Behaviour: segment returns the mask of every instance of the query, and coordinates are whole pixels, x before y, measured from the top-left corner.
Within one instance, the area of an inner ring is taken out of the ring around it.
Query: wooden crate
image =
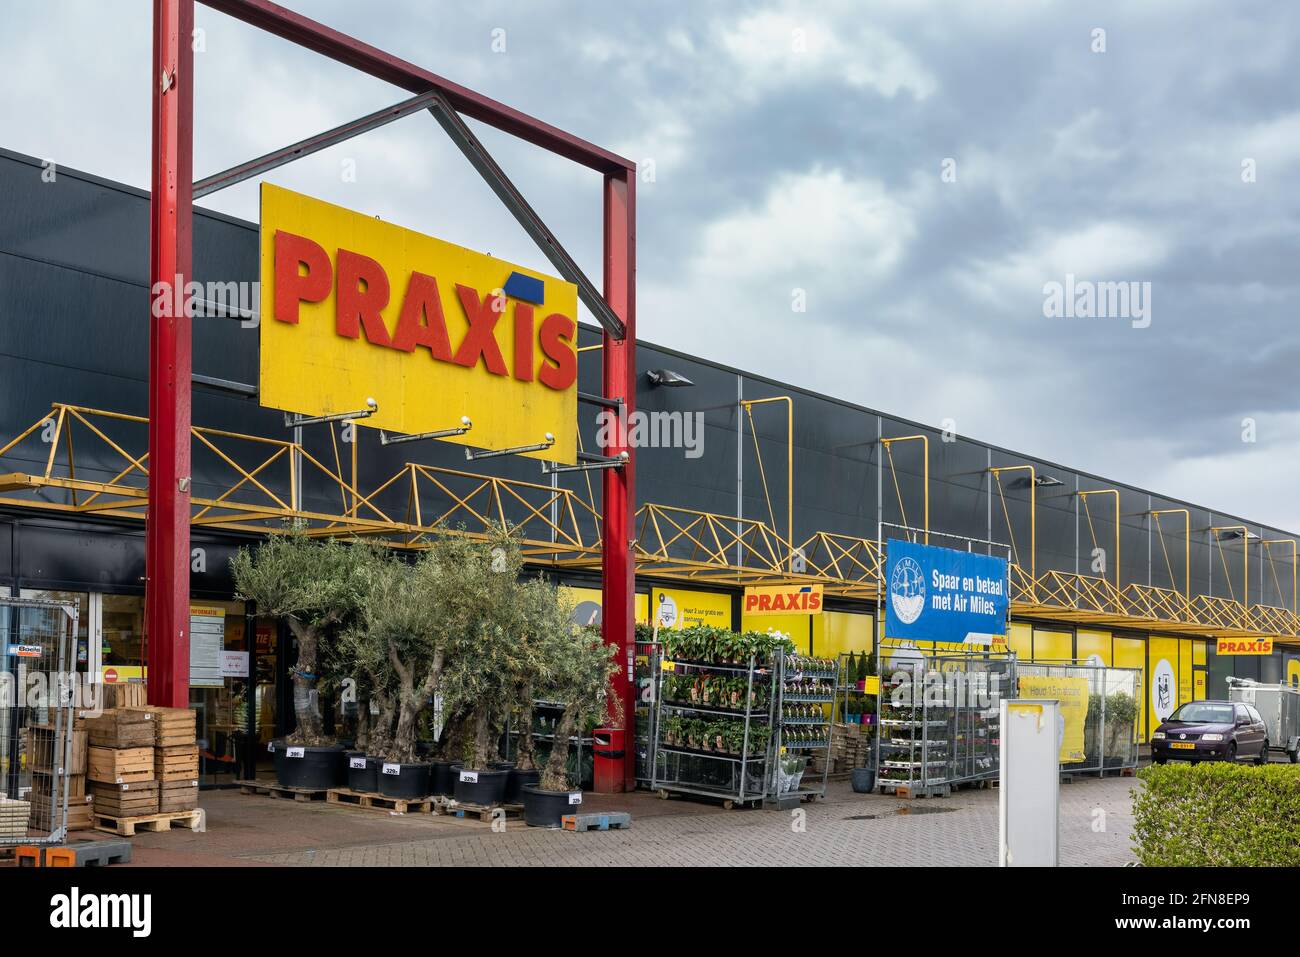
[[[154,748],[154,775],[157,780],[165,782],[184,781],[197,778],[199,761],[197,745],[189,745]]]
[[[111,784],[138,783],[152,781],[154,777],[153,747],[145,747],[117,749],[91,746],[89,750],[87,775],[90,781]]]
[[[122,683],[101,683],[103,698],[103,705],[104,709],[144,708],[147,703],[147,685],[142,682],[124,682]]]
[[[31,794],[33,798],[51,798],[54,793],[55,782],[61,777],[66,781],[67,792],[70,799],[83,798],[87,795],[85,774],[57,776],[44,772],[35,772],[32,776]]]
[[[159,783],[154,781],[126,784],[107,784],[92,782],[94,813],[98,816],[128,817],[158,813],[159,808]]]
[[[154,745],[161,748],[189,745],[194,745],[196,741],[196,712],[192,709],[150,707],[145,709],[152,715],[156,725]]]
[[[199,791],[197,779],[160,782],[159,787],[159,812],[164,813],[191,810],[197,808]]]
[[[27,765],[31,770],[38,772],[50,772],[63,764],[63,755],[61,751],[56,755],[57,747],[55,728],[51,725],[30,725],[27,729],[26,751]],[[74,728],[71,732],[72,739],[69,765],[63,770],[68,774],[84,774],[86,770],[86,755],[88,744],[87,730]]]
[[[145,710],[122,708],[104,711],[100,716],[86,719],[85,723],[91,748],[102,748],[125,749],[143,747],[151,747],[155,744],[156,728],[153,715]]]
[[[93,810],[92,799],[89,795],[68,796],[68,830],[89,830],[92,825]],[[30,826],[35,829],[46,830],[49,826],[51,803],[49,797],[33,796],[31,800]]]

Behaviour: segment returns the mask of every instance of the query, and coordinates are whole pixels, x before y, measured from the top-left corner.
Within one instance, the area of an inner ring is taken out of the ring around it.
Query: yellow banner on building
[[[744,615],[820,614],[822,610],[822,584],[797,584],[746,587],[742,607]]]
[[[1227,638],[1218,638],[1216,645],[1216,654],[1221,655],[1268,655],[1273,653],[1274,638],[1235,639]]]
[[[661,628],[684,628],[703,625],[732,628],[732,598],[730,594],[657,587],[652,591],[653,610],[652,623]]]
[[[571,464],[576,461],[577,286],[556,278],[264,182],[261,193],[260,404],[311,416],[361,411],[372,397],[379,411],[359,423],[409,435],[460,428],[463,416],[471,420],[468,432],[445,440],[479,448],[500,449],[542,445],[553,435],[552,445],[522,454]]]
[[[1019,695],[1028,698],[1053,699],[1059,703],[1058,714],[1063,725],[1058,729],[1061,741],[1059,759],[1062,764],[1079,763],[1085,761],[1085,729],[1088,711],[1089,693],[1089,683],[1086,677],[1046,676],[1023,675],[1018,680]]]

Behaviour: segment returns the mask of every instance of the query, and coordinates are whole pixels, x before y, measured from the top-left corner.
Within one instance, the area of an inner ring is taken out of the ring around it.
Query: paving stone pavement
[[[287,849],[270,853],[236,854],[243,862],[279,865],[318,866],[756,866],[779,864],[802,866],[994,865],[997,847],[998,792],[994,789],[960,791],[948,798],[907,801],[885,796],[853,794],[846,784],[833,784],[825,801],[803,805],[796,811],[730,810],[674,799],[666,805],[646,793],[602,798],[606,807],[629,806],[634,818],[631,830],[576,834],[527,827],[513,818],[501,832],[479,821],[436,819],[437,833],[412,834],[411,839]],[[1137,783],[1131,778],[1081,779],[1061,787],[1061,863],[1068,866],[1121,866],[1132,861],[1130,790]]]

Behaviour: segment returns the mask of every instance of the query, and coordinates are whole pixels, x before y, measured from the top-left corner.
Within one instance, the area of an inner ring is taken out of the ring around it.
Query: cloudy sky
[[[288,6],[643,163],[639,195],[639,323],[643,338],[928,423],[952,419],[961,433],[1283,527],[1300,528],[1294,465],[1300,459],[1296,259],[1300,225],[1300,6],[1282,3],[858,0],[692,3],[288,0]],[[0,41],[0,144],[142,187],[149,181],[149,0],[52,0],[6,7]],[[201,176],[406,97],[403,93],[199,7],[196,174]],[[420,114],[276,172],[273,181],[541,269],[551,270],[429,117]],[[481,137],[590,274],[599,277],[600,188],[597,176],[480,128]],[[1077,282],[1149,283],[1149,317],[1045,317],[1045,284]],[[256,184],[248,183],[209,198],[210,207],[256,220]],[[791,308],[802,289],[807,311]]]

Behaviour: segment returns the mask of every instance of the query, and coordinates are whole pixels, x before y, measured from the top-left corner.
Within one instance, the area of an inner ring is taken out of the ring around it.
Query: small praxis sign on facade
[[[358,423],[410,435],[449,430],[470,419],[471,429],[445,440],[493,450],[543,446],[522,454],[569,464],[576,462],[577,289],[573,284],[350,210],[264,183],[261,196],[261,315],[260,404],[310,416],[334,415],[365,408],[367,398],[376,400],[377,412]]]
[[[822,585],[818,583],[764,586],[751,586],[746,588],[743,608],[746,615],[820,614],[822,610]]]
[[[1274,639],[1270,637],[1244,639],[1224,638],[1220,637],[1216,643],[1216,655],[1271,655],[1274,649]]]

